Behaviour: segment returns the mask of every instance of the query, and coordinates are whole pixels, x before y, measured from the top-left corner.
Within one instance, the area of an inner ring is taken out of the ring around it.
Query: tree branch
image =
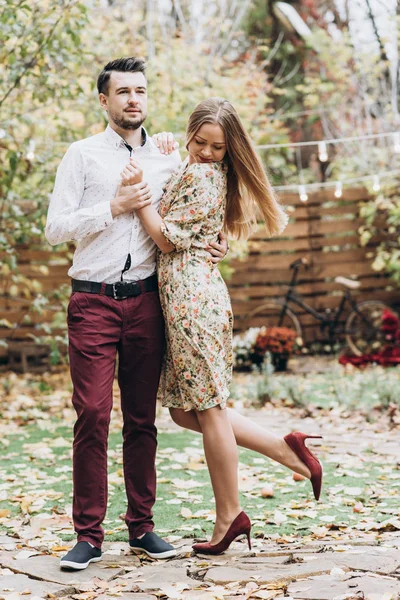
[[[54,34],[57,27],[59,23],[62,19],[66,11],[70,9],[72,5],[77,3],[77,0],[72,0],[63,10],[61,14],[54,24],[50,31],[48,35],[43,41],[32,58],[29,61],[25,63],[24,68],[22,72],[17,78],[12,86],[8,90],[0,100],[0,108],[7,99],[14,89],[16,89],[25,75],[27,74],[30,69],[34,67],[39,56],[42,51],[47,45]]]

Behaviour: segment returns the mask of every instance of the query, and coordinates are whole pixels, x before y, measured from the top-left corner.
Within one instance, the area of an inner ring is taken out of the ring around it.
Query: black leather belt
[[[150,292],[158,290],[157,275],[155,274],[145,279],[133,282],[125,282],[123,281],[112,284],[80,280],[72,279],[72,292],[84,292],[109,296],[115,299],[120,300],[130,297],[134,297],[139,295],[143,292]]]

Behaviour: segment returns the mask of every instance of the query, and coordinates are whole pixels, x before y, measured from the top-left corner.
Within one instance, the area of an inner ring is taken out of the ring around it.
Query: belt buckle
[[[128,296],[119,295],[118,291],[125,286],[126,286],[126,283],[122,282],[117,282],[113,284],[113,298],[117,300],[122,300],[127,298]]]
[[[141,294],[141,289],[139,285],[134,282],[117,282],[113,284],[113,298],[117,300],[122,300],[132,296],[136,296]],[[131,293],[125,293],[127,292],[133,292]]]

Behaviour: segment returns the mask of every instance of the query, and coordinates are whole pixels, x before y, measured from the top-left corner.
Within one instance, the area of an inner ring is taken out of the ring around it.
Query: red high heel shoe
[[[319,500],[322,484],[322,466],[320,462],[313,453],[309,450],[305,444],[305,440],[309,438],[314,439],[319,439],[323,437],[319,435],[310,435],[299,432],[295,432],[289,434],[284,437],[284,440],[295,453],[309,469],[311,474],[311,482],[315,499]]]
[[[234,520],[223,538],[220,542],[214,545],[208,542],[206,543],[197,543],[192,546],[193,550],[200,553],[217,555],[222,553],[227,550],[232,542],[239,536],[245,534],[247,538],[249,549],[251,551],[251,543],[250,539],[251,523],[249,518],[243,510]]]

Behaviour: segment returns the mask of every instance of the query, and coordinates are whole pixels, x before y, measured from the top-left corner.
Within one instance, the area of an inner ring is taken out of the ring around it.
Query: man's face
[[[119,128],[127,130],[135,130],[139,128],[145,120],[147,116],[147,84],[145,76],[140,72],[117,72],[113,71],[110,76],[108,95],[100,93],[99,97],[101,105],[108,113],[110,124],[114,123]]]

